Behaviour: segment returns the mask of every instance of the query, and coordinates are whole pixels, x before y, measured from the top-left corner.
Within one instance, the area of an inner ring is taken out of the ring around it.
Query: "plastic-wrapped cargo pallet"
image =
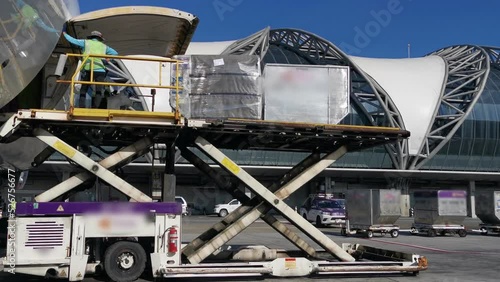
[[[401,215],[401,191],[396,189],[348,189],[346,196],[346,205],[347,213],[350,224],[355,225],[367,225],[365,226],[393,224],[398,220]]]
[[[179,92],[179,105],[181,114],[188,118],[229,118],[262,119],[262,98],[260,80],[261,73],[260,66],[260,57],[251,55],[180,55],[173,58],[183,62],[179,69],[179,84],[184,89]],[[171,75],[173,87],[175,86],[177,73],[176,64],[172,64]],[[174,109],[176,105],[176,91],[172,90],[170,104]]]
[[[272,121],[297,122],[302,122],[326,124],[338,124],[349,113],[350,77],[350,67],[341,66],[288,65],[278,64],[266,64],[264,71],[263,93],[264,97],[264,119]]]
[[[414,222],[417,224],[424,224],[433,225],[446,224],[461,225],[467,215],[467,201],[466,197],[467,195],[466,191],[458,190],[433,190],[429,191],[418,191],[414,192],[415,204],[414,208],[415,210]]]
[[[475,200],[475,211],[477,216],[483,223],[488,224],[500,225],[500,191],[486,190],[482,190],[480,191],[476,191]]]

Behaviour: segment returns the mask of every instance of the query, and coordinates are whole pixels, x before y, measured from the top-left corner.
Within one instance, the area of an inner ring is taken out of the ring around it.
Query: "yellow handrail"
[[[134,87],[151,88],[172,89],[176,89],[176,99],[175,114],[176,120],[180,120],[179,103],[179,91],[183,89],[179,85],[179,74],[180,76],[179,67],[181,61],[172,59],[162,58],[134,57],[121,56],[88,54],[86,55],[68,53],[67,57],[76,57],[81,58],[82,63],[80,65],[75,71],[71,78],[71,81],[63,80],[57,80],[58,83],[70,83],[70,115],[74,112],[75,84],[89,84],[94,85],[115,86]],[[93,77],[94,65],[94,61],[90,58],[98,58],[110,60],[111,59],[129,60],[151,62],[157,62],[159,65],[158,80],[158,84],[141,84],[127,83],[105,82],[95,82]],[[168,85],[162,85],[162,73],[161,71],[163,63],[171,63],[176,65],[176,81],[175,86]],[[83,68],[88,60],[90,60],[90,81],[85,81],[77,80],[76,78]]]

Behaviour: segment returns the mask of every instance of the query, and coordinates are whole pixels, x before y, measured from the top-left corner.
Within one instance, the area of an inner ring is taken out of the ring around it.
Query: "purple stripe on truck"
[[[465,198],[467,195],[466,191],[460,190],[442,190],[438,191],[438,196],[441,198]]]
[[[181,215],[182,211],[182,207],[181,204],[174,202],[150,202],[146,203],[128,202],[57,202],[35,203],[23,203],[16,203],[16,215],[21,216],[44,215],[66,215],[90,213],[113,213],[117,214],[130,213],[149,213],[170,214]]]

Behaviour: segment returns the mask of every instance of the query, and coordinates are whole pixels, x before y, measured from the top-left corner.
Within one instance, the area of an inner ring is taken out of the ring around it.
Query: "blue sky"
[[[177,9],[194,14],[201,19],[193,41],[214,41],[235,40],[249,35],[268,26],[272,28],[298,28],[318,35],[332,42],[349,54],[358,56],[395,58],[407,57],[408,43],[411,43],[411,57],[417,57],[449,45],[460,44],[473,44],[495,46],[500,46],[500,35],[495,34],[500,24],[500,0],[453,0],[447,1],[423,0],[240,0],[101,0],[79,0],[82,13],[105,8],[134,5],[157,6]]]

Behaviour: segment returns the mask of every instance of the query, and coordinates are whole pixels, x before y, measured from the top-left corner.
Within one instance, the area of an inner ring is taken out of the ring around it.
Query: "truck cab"
[[[341,224],[345,223],[346,212],[345,211],[345,199],[337,198],[332,195],[326,194],[317,194],[315,195],[310,195],[302,205],[299,212],[303,217],[305,219],[311,222],[314,222],[317,227],[322,227],[326,225],[333,226],[341,226]]]

